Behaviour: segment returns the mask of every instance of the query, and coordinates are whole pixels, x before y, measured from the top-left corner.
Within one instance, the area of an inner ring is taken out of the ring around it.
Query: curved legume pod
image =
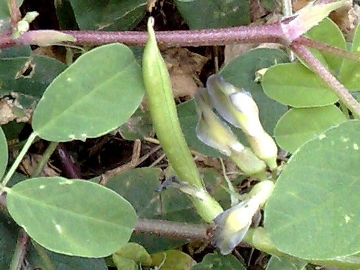
[[[180,179],[189,183],[199,189],[196,196],[190,196],[198,212],[206,222],[211,222],[220,213],[223,211],[221,207],[211,196],[206,190],[182,132],[178,118],[175,104],[172,92],[170,77],[165,63],[158,48],[153,27],[154,19],[150,18],[148,22],[148,40],[144,49],[143,60],[143,76],[149,108],[154,128],[158,138],[169,161]]]

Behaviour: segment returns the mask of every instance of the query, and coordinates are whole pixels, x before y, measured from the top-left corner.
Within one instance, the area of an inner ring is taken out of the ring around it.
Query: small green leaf
[[[0,94],[7,94],[11,92],[17,92],[32,97],[37,100],[40,99],[46,88],[54,79],[57,76],[66,69],[66,65],[55,59],[47,57],[31,55],[11,58],[12,51],[7,51],[4,58],[0,59],[0,79],[1,85]],[[24,47],[19,53],[26,54],[27,47]]]
[[[192,270],[206,270],[210,269],[217,270],[245,270],[246,268],[241,264],[237,258],[232,255],[226,255],[226,256],[218,254],[206,254],[201,263],[199,263],[192,268]]]
[[[267,265],[266,270],[305,270],[306,268],[307,262],[302,260],[290,257],[282,257],[272,256]]]
[[[134,112],[142,100],[144,89],[142,81],[141,70],[129,48],[120,44],[111,44],[94,49],[80,57],[75,63],[62,73],[50,84],[35,110],[32,123],[34,131],[42,138],[46,140],[59,142],[77,139],[84,140],[102,135],[116,128],[127,120]]]
[[[191,29],[217,28],[226,27],[237,26],[249,23],[250,19],[249,10],[249,4],[247,1],[237,0],[228,1],[216,0],[209,1],[207,0],[175,0],[175,3],[179,11]],[[198,12],[193,12],[196,10]]]
[[[129,30],[139,22],[143,17],[146,11],[147,0],[99,0],[95,1],[89,0],[69,0],[75,15],[77,23],[81,30],[100,30],[104,29],[109,30]]]
[[[308,260],[323,260],[360,253],[360,235],[358,234],[360,219],[358,208],[359,202],[360,176],[360,139],[359,135],[360,129],[360,121],[348,121],[328,130],[302,146],[291,158],[277,180],[273,193],[266,204],[264,225],[269,234],[271,241],[278,250],[293,256]]]
[[[183,222],[199,222],[199,218],[193,208],[189,199],[181,193],[174,189],[167,189],[160,192],[155,191],[159,188],[162,171],[157,168],[146,168],[144,167],[126,171],[115,176],[108,180],[107,187],[115,191],[129,201],[133,205],[139,218],[160,219]],[[185,240],[169,238],[145,234],[134,234],[131,239],[132,242],[136,242],[144,246],[148,252],[152,253],[174,248],[185,243]]]
[[[332,92],[324,82],[300,63],[288,63],[284,64],[279,64],[268,69],[263,78],[262,85],[265,93],[271,98],[283,104],[298,108],[325,106],[335,103],[338,99],[337,96]]]
[[[274,131],[276,140],[280,147],[292,153],[305,142],[315,137],[315,136],[331,127],[346,121],[347,119],[341,111],[335,105],[329,105],[329,106],[313,108],[304,108],[300,109],[296,108],[290,109],[279,121]]]
[[[86,257],[103,257],[112,254],[128,241],[136,222],[136,213],[130,204],[116,193],[100,185],[85,180],[70,180],[58,177],[35,178],[18,183],[8,190],[7,199],[8,210],[15,221],[37,242],[49,250],[63,254]]]
[[[197,263],[189,256],[189,255],[178,250],[168,250],[166,251],[151,255],[152,259],[152,265],[157,266],[159,269],[164,270],[189,270],[193,268],[191,267]]]
[[[153,128],[150,115],[148,111],[145,112],[139,109],[118,129],[121,134],[122,138],[133,141],[137,139],[142,139],[145,137],[151,137],[153,134]]]
[[[344,37],[341,31],[335,22],[328,18],[326,18],[316,26],[309,30],[305,35],[312,39],[341,49],[346,49],[346,42]],[[323,57],[325,66],[329,67],[332,72],[338,72],[342,63],[343,59],[342,57],[329,53],[314,50],[310,49],[313,53],[319,54]]]
[[[109,270],[103,258],[86,258],[74,256],[70,256],[52,252],[48,250],[44,250],[50,259],[55,269],[60,270]],[[43,260],[33,246],[31,245],[29,250],[27,251],[26,258],[32,268],[30,269],[46,269],[46,264],[45,266]]]
[[[150,256],[145,249],[145,248],[140,245],[136,243],[127,243],[112,255],[112,258],[115,264],[119,270],[126,269],[133,269],[137,270],[138,269],[138,265],[145,266],[150,266],[152,262],[152,260]]]
[[[347,59],[344,59],[340,71],[339,80],[343,83],[345,87],[352,91],[359,91],[360,89],[359,84],[360,86],[360,66],[358,62]],[[357,28],[356,28],[352,43],[351,52],[360,54],[360,24],[358,24]]]
[[[0,179],[2,178],[5,172],[8,162],[8,150],[7,141],[4,133],[2,128],[0,126]]]
[[[22,46],[10,47],[5,49],[1,49],[0,52],[0,59],[11,58],[25,57],[29,57],[31,55],[32,51],[30,46],[28,45],[20,45]]]
[[[5,213],[0,213],[0,265],[0,269],[9,269],[10,264],[13,256],[19,231],[19,227],[17,225],[9,216],[4,214]]]

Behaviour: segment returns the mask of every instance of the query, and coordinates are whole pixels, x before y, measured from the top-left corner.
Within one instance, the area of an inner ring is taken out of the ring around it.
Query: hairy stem
[[[340,101],[344,103],[349,110],[353,113],[354,117],[360,119],[360,105],[347,89],[341,84],[331,72],[326,69],[318,59],[314,57],[310,51],[303,45],[296,43],[294,43],[289,46],[297,55],[300,58],[323,80],[338,97]]]
[[[223,45],[237,43],[262,43],[266,42],[271,43],[287,43],[283,40],[284,36],[279,22],[274,24],[255,26],[245,26],[225,28],[215,29],[193,30],[181,31],[157,31],[156,34],[157,41],[159,45],[168,47],[187,46],[210,46]],[[62,32],[71,35],[77,40],[72,44],[83,45],[101,45],[109,43],[119,42],[129,45],[144,45],[147,40],[147,33],[140,31],[121,31],[117,32],[105,31],[64,31]],[[40,39],[44,30],[33,30],[25,33],[17,39],[13,40],[10,32],[0,35],[0,48],[10,47],[16,45],[36,43],[37,35]]]
[[[153,235],[162,236],[166,236],[176,238],[191,240],[209,241],[209,237],[207,233],[209,226],[202,224],[191,224],[161,220],[139,219],[134,230],[137,233],[147,233]]]
[[[307,47],[313,48],[321,51],[330,53],[345,58],[358,62],[360,62],[360,54],[358,53],[350,52],[340,48],[334,47],[324,43],[304,37],[299,37],[293,42],[295,43],[303,45]]]
[[[14,28],[16,27],[17,23],[17,22],[21,20],[21,14],[18,6],[16,2],[16,0],[8,0],[8,5],[10,13],[11,19],[11,27]]]
[[[269,42],[282,43],[283,33],[279,23],[274,23],[274,24],[255,26],[244,26],[227,28],[198,30],[176,31],[156,31],[156,38],[159,45],[167,46],[171,47],[176,46],[209,46],[222,45],[234,43],[258,43]],[[95,45],[107,43],[118,42],[132,45],[136,44],[141,45],[146,44],[147,36],[146,32],[129,31],[119,32],[71,31],[64,31],[64,33],[70,34],[78,40],[74,43],[80,44]]]

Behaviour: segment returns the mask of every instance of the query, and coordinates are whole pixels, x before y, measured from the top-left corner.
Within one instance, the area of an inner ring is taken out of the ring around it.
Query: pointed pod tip
[[[154,17],[150,16],[148,20],[148,27],[152,27],[150,28],[154,27],[155,21]]]

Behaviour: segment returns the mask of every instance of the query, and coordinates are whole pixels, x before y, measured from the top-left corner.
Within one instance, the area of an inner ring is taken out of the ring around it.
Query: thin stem
[[[16,27],[17,23],[17,22],[21,20],[21,14],[18,6],[16,0],[8,0],[8,5],[10,13],[11,19],[11,27],[14,28]]]
[[[211,29],[198,30],[176,31],[156,31],[156,38],[160,46],[174,47],[179,46],[210,46],[223,45],[237,43],[261,43],[265,42],[270,43],[285,43],[283,34],[280,23],[276,23],[266,25],[233,27],[229,28]],[[119,42],[129,45],[144,45],[147,40],[147,33],[142,31],[128,31],[114,32],[108,31],[104,32],[98,31],[64,31],[62,32],[71,35],[78,40],[72,44],[81,45],[101,45],[109,43]],[[12,40],[11,33],[5,33],[0,36],[0,48],[10,47],[16,45],[37,43],[35,42],[42,36],[43,30],[34,30],[25,33],[15,40]]]
[[[79,179],[81,178],[81,174],[80,170],[77,166],[73,161],[72,157],[66,149],[65,145],[63,143],[59,143],[57,147],[55,152],[58,156],[60,160],[63,173],[64,173],[67,178],[75,179]]]
[[[334,47],[330,45],[304,37],[299,37],[293,42],[295,43],[303,45],[312,48],[325,52],[340,56],[340,57],[349,59],[358,62],[360,62],[360,54],[358,53],[350,52],[346,50],[340,48]]]
[[[50,157],[55,150],[58,144],[57,142],[51,142],[43,154],[39,162],[33,172],[32,171],[31,177],[35,177],[39,176],[44,167],[50,158]]]
[[[292,6],[292,0],[283,0],[281,1],[282,5],[282,12],[284,17],[289,17],[293,15]],[[288,50],[289,58],[289,59],[292,63],[295,59],[295,56],[293,52],[290,50]]]
[[[156,31],[156,37],[157,41],[160,46],[166,46],[171,47],[176,46],[212,46],[229,44],[234,43],[258,43],[267,42],[282,43],[283,33],[279,22],[274,24],[255,26],[245,26],[226,28],[197,30],[175,31]],[[75,44],[97,45],[107,43],[120,42],[131,45],[145,45],[147,38],[147,33],[145,32],[130,31],[118,32],[80,31],[65,31],[63,32],[69,34],[77,38]]]
[[[162,236],[166,236],[176,238],[191,240],[209,241],[209,237],[207,233],[209,226],[201,224],[191,224],[161,220],[139,219],[134,230],[137,233],[148,233],[152,235]]]
[[[0,49],[2,48],[6,48],[11,47],[15,45],[17,45],[16,44],[13,39],[12,35],[10,31],[8,31],[0,33]]]
[[[292,1],[290,0],[283,0],[281,1],[282,3],[282,12],[285,17],[289,17],[293,14],[292,9]]]
[[[36,138],[38,133],[32,132],[27,140],[27,141],[20,152],[15,161],[12,165],[7,173],[3,179],[1,184],[5,187],[19,165],[25,155],[33,142]],[[3,191],[1,189],[0,191],[0,195],[1,195]]]
[[[29,237],[26,232],[22,229],[20,229],[20,230],[17,242],[13,256],[10,266],[9,270],[20,270],[26,254],[27,245],[29,240]]]
[[[31,241],[35,249],[39,255],[40,258],[45,267],[45,269],[50,270],[56,270],[45,248],[43,247],[33,240]]]
[[[340,101],[344,103],[348,109],[352,112],[355,118],[360,118],[360,105],[347,89],[326,69],[318,59],[314,57],[310,51],[303,45],[296,43],[294,43],[289,46],[297,55],[300,58],[323,80],[338,97]]]

